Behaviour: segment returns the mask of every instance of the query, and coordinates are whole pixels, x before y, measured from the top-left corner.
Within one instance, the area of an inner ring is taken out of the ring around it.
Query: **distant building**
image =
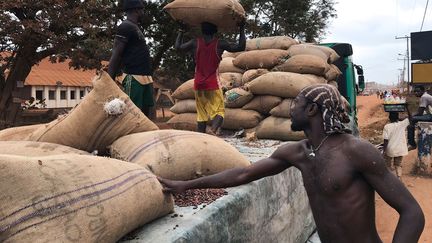
[[[39,64],[34,66],[24,83],[24,89],[26,93],[25,97],[33,97],[37,100],[41,100],[45,99],[46,108],[71,108],[79,104],[83,97],[89,93],[92,88],[92,84],[91,81],[96,74],[96,70],[88,70],[86,71],[70,69],[68,61],[60,63],[51,63],[48,58],[44,58]]]

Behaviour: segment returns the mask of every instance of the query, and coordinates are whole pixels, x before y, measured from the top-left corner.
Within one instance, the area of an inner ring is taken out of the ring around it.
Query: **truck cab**
[[[352,130],[354,135],[358,137],[359,133],[357,119],[356,97],[358,93],[364,90],[365,85],[362,66],[354,64],[352,56],[353,52],[352,45],[348,43],[321,43],[320,45],[326,46],[332,48],[341,57],[333,64],[337,66],[342,73],[337,80],[339,92],[345,97],[350,104],[351,110],[349,111],[350,115],[351,121],[349,125]]]

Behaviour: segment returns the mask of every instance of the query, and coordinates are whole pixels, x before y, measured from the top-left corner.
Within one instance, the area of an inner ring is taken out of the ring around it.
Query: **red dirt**
[[[420,177],[410,174],[414,167],[416,159],[417,151],[415,150],[410,152],[409,155],[404,157],[403,162],[403,174],[402,179],[404,183],[419,203],[422,208],[426,218],[426,223],[425,228],[419,242],[432,242],[432,179]],[[357,100],[359,108],[359,112],[358,116],[361,136],[375,144],[382,142],[382,131],[383,127],[387,122],[387,114],[383,110],[381,104],[382,101],[374,96],[359,96]],[[376,201],[376,223],[378,230],[380,236],[384,242],[391,242],[399,217],[398,213],[392,208],[377,194]]]

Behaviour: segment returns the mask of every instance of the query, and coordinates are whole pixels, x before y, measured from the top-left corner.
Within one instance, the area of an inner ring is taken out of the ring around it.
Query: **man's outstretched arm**
[[[236,168],[224,171],[217,174],[196,179],[188,181],[174,181],[162,178],[158,178],[164,187],[164,192],[181,193],[189,189],[218,188],[223,188],[239,186],[259,179],[265,177],[277,174],[283,171],[292,165],[286,161],[286,154],[290,152],[294,154],[292,148],[295,146],[285,145],[276,150],[269,158],[263,159],[245,168]]]
[[[359,170],[367,181],[384,200],[400,214],[400,216],[395,233],[394,232],[393,242],[398,243],[403,243],[418,242],[419,239],[424,227],[425,222],[424,215],[418,203],[400,180],[395,177],[386,167],[383,158],[374,146],[366,142],[359,142],[354,150],[356,161],[360,162],[357,165]]]

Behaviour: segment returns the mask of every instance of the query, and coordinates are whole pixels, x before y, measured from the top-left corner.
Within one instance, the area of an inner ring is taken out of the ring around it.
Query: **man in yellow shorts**
[[[211,134],[216,134],[223,123],[224,115],[224,108],[223,93],[219,86],[218,73],[218,69],[223,51],[235,52],[244,51],[246,44],[246,39],[244,29],[244,23],[240,23],[240,36],[238,44],[232,44],[216,38],[217,28],[214,24],[203,22],[201,26],[202,37],[183,43],[183,31],[180,31],[175,44],[176,50],[195,51],[195,71],[194,84],[197,113],[197,131],[205,134],[206,130],[207,122],[211,121],[211,128],[207,132]]]

